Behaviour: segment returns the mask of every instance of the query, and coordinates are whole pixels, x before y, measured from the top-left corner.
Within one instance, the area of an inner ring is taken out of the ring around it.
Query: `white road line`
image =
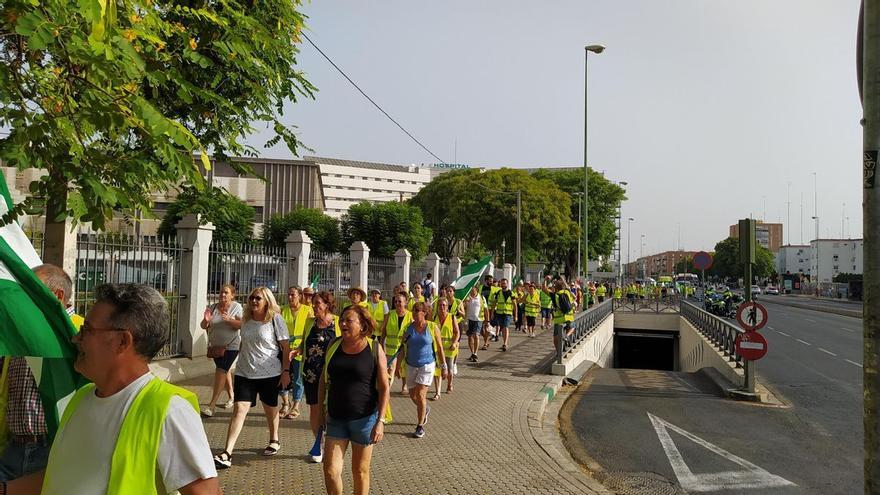
[[[845,361],[849,363],[859,367],[862,368],[863,366],[864,365],[855,362],[848,359],[845,359]]]
[[[792,336],[784,332],[780,331],[778,331],[779,334],[789,337],[790,337]]]
[[[848,332],[853,333],[856,331],[851,329],[850,329],[842,327],[841,326],[841,330],[847,331]]]
[[[811,346],[811,344],[807,342],[800,339],[794,339],[797,341],[801,343],[806,345]]]
[[[804,317],[803,320],[813,323],[816,323],[816,320],[815,320],[808,318]]]
[[[832,356],[837,356],[836,354],[825,349],[820,347],[819,350]]]
[[[770,326],[766,327],[770,330],[774,330],[774,327]]]

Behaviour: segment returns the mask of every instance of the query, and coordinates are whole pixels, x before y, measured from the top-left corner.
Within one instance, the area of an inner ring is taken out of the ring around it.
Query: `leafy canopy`
[[[408,250],[414,259],[422,259],[428,252],[428,247],[432,231],[424,225],[422,211],[418,208],[408,204],[396,202],[372,203],[365,201],[351,206],[342,219],[340,226],[343,244],[348,245],[359,240],[365,241],[371,251],[370,255],[391,258],[398,249],[404,248]]]
[[[31,167],[45,169],[48,175],[30,185],[31,197],[15,207],[5,220],[47,207],[53,220],[68,216],[101,229],[116,209],[130,214],[136,209],[149,210],[151,193],[185,183],[203,191],[206,187],[203,173],[211,166],[206,151],[218,156],[254,154],[254,150],[240,141],[253,131],[252,122],[265,122],[275,131],[267,146],[283,139],[294,154],[299,144],[293,130],[281,121],[284,102],[312,96],[315,88],[294,68],[303,21],[299,0],[220,0],[209,2],[181,2],[170,0],[25,0],[0,3],[0,126],[11,132],[0,140],[0,158],[21,169]],[[237,164],[242,174],[252,172],[245,166]],[[193,153],[201,154],[194,163]]]
[[[738,278],[743,276],[744,269],[740,254],[739,239],[735,237],[728,237],[728,238],[716,244],[712,269],[713,274],[725,278]],[[755,278],[766,278],[772,276],[775,272],[775,266],[773,253],[768,249],[760,245],[756,245],[756,262],[753,267],[752,271]],[[750,284],[753,282],[745,282]]]
[[[200,214],[203,220],[214,225],[213,239],[226,243],[243,244],[253,240],[254,221],[255,213],[253,208],[240,199],[229,194],[224,190],[216,187],[201,191],[193,187],[185,187],[168,209],[160,224],[158,231],[160,236],[176,236],[176,230],[175,226],[184,215],[192,213]]]
[[[313,242],[313,249],[324,252],[338,252],[341,248],[339,225],[337,220],[316,209],[299,207],[284,215],[276,214],[271,216],[263,225],[262,240],[267,246],[280,247],[285,246],[288,235],[295,230],[304,230]]]

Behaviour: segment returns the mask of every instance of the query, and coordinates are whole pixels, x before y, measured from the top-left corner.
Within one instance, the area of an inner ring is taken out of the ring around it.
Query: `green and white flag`
[[[310,284],[311,288],[316,291],[320,277],[320,275],[316,274],[313,278]]]
[[[54,436],[62,413],[77,387],[85,383],[84,379],[74,371],[73,365],[77,352],[71,340],[76,331],[65,309],[56,297],[32,272],[32,268],[43,263],[16,221],[0,227],[0,356],[26,356],[38,384],[50,435]],[[14,206],[5,180],[0,177],[0,218]]]
[[[472,288],[478,283],[482,275],[488,267],[491,261],[491,256],[486,256],[478,261],[462,268],[461,276],[450,284],[455,288],[455,297],[459,299],[464,299]]]

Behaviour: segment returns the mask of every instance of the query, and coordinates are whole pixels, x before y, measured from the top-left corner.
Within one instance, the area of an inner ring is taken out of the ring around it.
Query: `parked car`
[[[767,286],[763,292],[767,295],[779,295],[779,289],[775,286]]]
[[[751,288],[751,292],[752,296],[761,295],[762,292],[761,291],[760,287],[757,285],[752,285]]]

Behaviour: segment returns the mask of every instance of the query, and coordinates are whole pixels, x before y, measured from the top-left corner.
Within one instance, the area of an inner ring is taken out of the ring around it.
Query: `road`
[[[860,319],[780,305],[762,298],[769,311],[769,323],[762,331],[769,343],[769,354],[758,363],[758,380],[776,393],[789,407],[768,407],[723,399],[703,375],[660,371],[603,369],[592,371],[561,412],[561,426],[568,446],[577,460],[600,471],[597,477],[608,485],[629,493],[791,493],[844,494],[861,492],[863,459],[861,414],[862,384],[861,354],[862,340]],[[643,486],[643,491],[632,490],[632,485]]]

